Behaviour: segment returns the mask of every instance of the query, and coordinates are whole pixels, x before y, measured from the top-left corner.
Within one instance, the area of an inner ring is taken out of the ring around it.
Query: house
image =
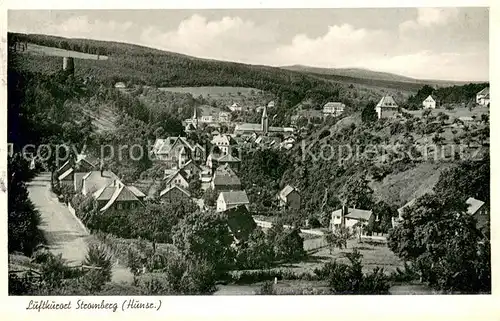
[[[211,184],[212,189],[216,191],[234,191],[241,190],[241,181],[232,169],[228,165],[224,165],[217,168],[214,172]]]
[[[217,201],[217,212],[223,212],[229,209],[239,206],[249,206],[249,201],[246,192],[240,190],[238,191],[224,191],[219,194]]]
[[[429,95],[422,103],[424,109],[435,109],[437,104],[437,100],[431,95]]]
[[[237,157],[233,156],[230,154],[225,154],[219,155],[221,154],[211,153],[207,159],[207,163],[206,164],[212,171],[217,168],[223,166],[228,166],[233,170],[236,172],[239,171],[241,160]]]
[[[160,199],[161,201],[170,202],[177,200],[181,200],[182,199],[187,200],[191,198],[191,194],[185,189],[180,186],[176,185],[175,185],[168,187],[160,192]]]
[[[110,171],[103,170],[99,171],[92,171],[85,174],[82,178],[81,187],[82,185],[81,193],[84,195],[90,195],[96,191],[104,187],[109,185],[115,181],[119,179],[117,175]],[[80,192],[79,190],[76,192]],[[77,182],[74,183],[77,184]]]
[[[246,241],[257,226],[251,214],[248,210],[246,205],[238,205],[224,211],[224,215],[226,216],[229,228],[237,244],[242,241]]]
[[[361,235],[364,226],[375,220],[375,218],[371,210],[364,210],[353,208],[349,208],[345,205],[340,209],[336,210],[332,212],[331,219],[331,228],[334,230],[342,226],[348,228],[353,229],[357,229]]]
[[[200,166],[195,163],[191,160],[190,160],[180,168],[186,175],[186,178],[189,179],[195,177],[199,177],[199,175],[201,172],[202,171]]]
[[[255,133],[261,134],[265,135],[275,133],[273,134],[280,133],[293,133],[295,128],[289,127],[275,127],[269,126],[269,121],[267,113],[267,106],[264,106],[262,113],[261,120],[261,124],[255,123],[243,123],[235,125],[234,133],[241,135],[251,135]]]
[[[301,200],[300,195],[297,189],[296,188],[289,185],[286,185],[278,194],[278,199],[280,207],[286,207],[298,210],[299,208],[300,210],[300,204]]]
[[[104,212],[108,210],[125,210],[138,208],[143,206],[143,204],[139,197],[144,197],[144,195],[141,191],[139,195],[134,194],[139,190],[135,189],[131,189],[120,181],[118,180],[114,180],[109,184],[102,187],[96,191],[92,195],[97,202],[100,212]]]
[[[392,227],[394,227],[400,224],[403,219],[402,215],[403,215],[405,209],[410,207],[413,206],[416,200],[416,198],[413,198],[397,210],[398,212],[398,217],[393,217],[391,218],[392,222]]]
[[[389,95],[383,96],[376,106],[376,111],[378,118],[379,119],[393,117],[398,113],[399,108],[393,97]]]
[[[236,103],[233,103],[232,105],[228,107],[232,112],[239,112],[243,111],[243,107]]]
[[[57,180],[61,186],[74,186],[75,173],[88,173],[96,168],[96,164],[92,162],[88,159],[86,155],[80,154],[75,157],[77,158],[72,158],[67,161],[60,167],[56,170]]]
[[[223,134],[218,134],[220,135],[215,135],[212,139],[211,143],[213,146],[217,146],[221,153],[226,154],[230,153],[231,149],[235,146],[237,146],[237,144],[233,138],[229,135]]]
[[[482,230],[482,229],[487,228],[490,220],[490,216],[488,208],[484,202],[471,197],[466,200],[467,208],[467,213],[475,218],[477,222],[477,227]]]
[[[230,113],[224,111],[220,111],[222,112],[219,112],[218,118],[218,122],[229,122],[231,118],[231,117]]]
[[[126,88],[126,86],[124,82],[119,82],[115,83],[114,87],[118,89],[122,89]]]
[[[490,101],[490,92],[489,87],[486,87],[476,94],[476,103],[480,105],[487,106],[489,105]]]
[[[190,142],[184,137],[179,136],[177,137],[169,137],[165,139],[156,139],[151,152],[154,156],[155,159],[164,162],[169,168],[177,168],[181,167],[191,159],[200,164],[204,160],[205,154],[205,149],[199,144]]]
[[[346,105],[340,102],[327,102],[323,107],[323,114],[326,116],[337,116],[341,115],[344,112],[345,106]]]
[[[178,170],[173,173],[169,175],[164,178],[165,182],[165,188],[168,188],[176,185],[181,187],[185,189],[189,189],[189,183],[186,176],[187,176],[182,170]]]

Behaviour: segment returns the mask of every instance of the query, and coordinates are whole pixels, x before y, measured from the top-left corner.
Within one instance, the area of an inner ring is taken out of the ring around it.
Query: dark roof
[[[481,91],[476,94],[478,95],[485,95],[490,93],[489,87],[485,87],[485,88],[481,90]]]
[[[232,233],[237,240],[247,240],[249,236],[257,226],[255,222],[250,213],[245,205],[240,205],[227,210],[223,212],[227,217],[229,227]]]
[[[398,107],[398,106],[393,97],[389,95],[384,95],[386,96],[383,96],[377,105],[377,107]]]
[[[219,196],[220,197],[225,201],[226,205],[242,205],[249,204],[249,200],[245,191],[229,191],[225,192],[221,192]]]
[[[226,166],[219,166],[215,171],[213,178],[213,182],[215,186],[219,186],[223,185],[228,186],[233,186],[237,185],[240,186],[241,182],[237,175],[234,172],[229,166],[225,165]]]

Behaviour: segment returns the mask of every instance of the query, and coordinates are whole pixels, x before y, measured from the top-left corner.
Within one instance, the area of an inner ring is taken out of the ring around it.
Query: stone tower
[[[266,135],[267,135],[269,128],[267,112],[267,106],[264,106],[264,107],[261,119],[261,129],[263,134]]]
[[[74,58],[70,57],[63,57],[63,70],[69,73],[73,74],[74,72]]]

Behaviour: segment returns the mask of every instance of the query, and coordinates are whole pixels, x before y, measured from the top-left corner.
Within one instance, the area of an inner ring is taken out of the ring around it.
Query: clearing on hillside
[[[32,54],[49,56],[70,57],[81,59],[100,60],[107,60],[108,56],[91,54],[81,52],[68,50],[52,47],[42,46],[30,43],[28,43],[27,50],[20,53],[25,53]]]

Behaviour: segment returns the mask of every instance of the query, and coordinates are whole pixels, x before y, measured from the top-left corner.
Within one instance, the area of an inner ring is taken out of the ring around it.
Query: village
[[[214,211],[233,215],[250,216],[257,226],[265,230],[273,227],[273,219],[252,212],[251,202],[238,175],[239,171],[246,171],[241,165],[241,149],[276,150],[289,150],[300,144],[300,131],[305,129],[296,127],[297,122],[301,119],[341,117],[346,107],[342,102],[327,102],[320,111],[300,111],[292,119],[293,123],[288,127],[274,127],[269,119],[268,112],[276,108],[274,100],[257,109],[261,114],[261,123],[235,123],[231,121],[231,113],[244,111],[244,107],[235,103],[227,106],[230,112],[209,106],[196,107],[191,118],[183,120],[186,136],[157,138],[149,152],[155,165],[165,169],[157,191],[141,189],[141,184],[125,184],[114,172],[105,169],[104,161],[90,155],[75,155],[54,172],[56,190],[70,190],[70,194],[78,194],[95,199],[99,205],[99,211],[104,215],[111,209],[125,212],[143,207],[145,203],[153,200],[166,204],[183,200],[197,205],[201,211]],[[360,242],[383,244],[387,242],[386,233],[373,233],[368,227],[382,219],[374,214],[371,208],[359,208],[343,205],[331,212],[328,226],[312,226],[308,220],[300,228],[300,234],[306,237],[304,244],[307,251],[317,251],[329,246],[325,238],[330,233],[346,229]],[[286,185],[275,196],[274,207],[283,212],[301,210],[301,192],[296,186]],[[375,109],[378,120],[401,117],[401,109],[391,95],[382,96]],[[467,213],[477,219],[481,228],[485,228],[489,219],[489,211],[484,201],[469,197],[466,202],[468,206]],[[189,134],[201,131],[210,132],[211,140],[209,146],[202,146],[199,142],[188,139]],[[476,94],[476,108],[490,107],[489,88],[485,88]],[[430,95],[421,104],[420,112],[437,110],[441,107],[438,100]],[[416,203],[414,198],[397,209],[398,216],[390,218],[392,227],[397,226],[403,219],[404,210]],[[475,122],[476,116],[458,116],[456,120],[450,119],[449,124],[469,124]],[[236,242],[242,241],[235,236],[248,237],[237,232],[245,227],[232,224],[230,228]],[[76,206],[61,192],[60,197],[74,214]],[[114,87],[123,91],[125,84],[119,83]],[[207,202],[206,194],[213,195],[214,199]],[[290,230],[295,226],[283,225]],[[227,128],[223,133],[221,127]]]
[[[412,10],[407,17],[375,37],[384,46],[381,51],[328,45],[326,52],[352,52],[353,60],[373,65],[343,68],[342,55],[313,64],[303,51],[292,51],[303,43],[314,45],[334,37],[356,40],[357,30],[323,21],[324,38],[297,34],[287,47],[268,41],[279,65],[262,52],[258,56],[264,63],[216,54],[214,59],[123,39],[115,41],[14,32],[8,32],[8,103],[8,209],[9,295],[229,295],[464,294],[491,293],[490,86],[484,67],[458,70],[465,62],[423,69],[400,61],[399,48],[387,48],[387,39],[421,37],[415,30],[431,27],[422,22],[429,12],[438,17],[441,11]],[[184,33],[191,22],[207,22],[197,16],[177,21]],[[380,51],[393,53],[389,61]],[[217,42],[208,37],[205,47]],[[363,31],[358,37],[372,37]],[[478,37],[486,31],[469,34]]]

